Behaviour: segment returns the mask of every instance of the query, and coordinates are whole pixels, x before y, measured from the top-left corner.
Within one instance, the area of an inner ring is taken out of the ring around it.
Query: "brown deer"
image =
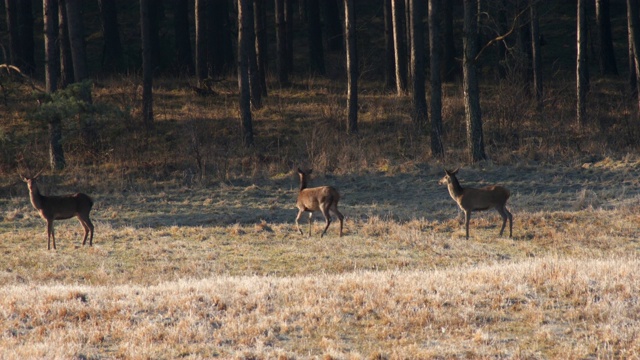
[[[48,241],[48,249],[51,250],[51,241],[53,238],[53,248],[56,249],[54,230],[54,220],[62,220],[77,217],[85,231],[84,239],[82,245],[84,246],[90,231],[89,245],[92,246],[92,241],[94,233],[94,226],[91,221],[89,215],[93,205],[93,200],[87,195],[82,193],[78,193],[61,196],[45,196],[41,195],[36,183],[36,180],[40,172],[35,177],[28,178],[21,175],[22,180],[27,183],[30,195],[30,200],[33,206],[47,223]]]
[[[449,194],[458,205],[465,215],[466,238],[469,239],[469,228],[470,216],[472,211],[480,211],[495,208],[502,217],[503,221],[500,233],[501,237],[505,228],[507,219],[509,220],[509,237],[512,237],[512,214],[506,209],[506,203],[510,195],[510,191],[504,187],[495,185],[479,188],[463,188],[460,184],[456,177],[459,168],[453,171],[449,171],[445,169],[445,175],[439,182],[440,186],[445,184],[448,186]]]
[[[340,238],[343,234],[343,221],[344,217],[339,211],[337,207],[340,197],[339,193],[334,187],[326,186],[311,188],[307,188],[307,176],[311,174],[313,170],[303,171],[299,168],[297,169],[300,179],[300,189],[296,204],[299,211],[296,220],[296,225],[299,232],[303,235],[303,231],[300,229],[299,220],[302,216],[304,212],[310,212],[309,217],[309,236],[311,236],[312,218],[314,211],[321,211],[326,221],[326,225],[322,233],[321,238],[325,234],[331,222],[330,212],[333,212],[338,218],[340,222]]]

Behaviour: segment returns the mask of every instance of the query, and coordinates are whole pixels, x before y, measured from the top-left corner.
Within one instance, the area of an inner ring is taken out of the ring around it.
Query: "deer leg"
[[[312,235],[312,220],[313,212],[309,212],[309,219],[308,217],[309,225],[309,237],[313,236]]]
[[[342,237],[343,233],[343,224],[344,216],[338,211],[337,206],[335,206],[332,208],[332,212],[335,213],[339,220],[340,224],[340,235],[338,236]]]
[[[78,218],[85,231],[85,233],[82,245],[84,246],[88,237],[89,233],[91,233],[90,242],[90,246],[92,246],[92,241],[94,229],[94,227],[91,221],[88,217],[80,216]]]
[[[304,210],[300,209],[297,216],[295,221],[297,229],[300,233],[302,235],[303,235],[303,231],[300,228],[299,224],[299,220],[304,212]]]
[[[326,225],[322,234],[321,235],[322,238],[325,234],[331,222],[331,218],[329,208],[327,207],[322,209],[322,212],[324,216],[326,221]]]
[[[47,220],[48,243],[48,250],[50,250],[51,249],[50,244],[51,240],[53,240],[53,247],[54,251],[56,248],[55,237],[53,224],[53,220]]]
[[[464,211],[465,217],[465,221],[466,235],[466,239],[469,239],[469,227],[471,211],[466,211],[466,210]]]
[[[505,228],[508,217],[506,210],[504,207],[497,207],[496,209],[502,217],[503,221],[499,235],[502,236],[503,234],[504,228]]]
[[[511,239],[512,235],[512,214],[505,208],[505,210],[508,216],[509,220],[509,229],[510,233],[509,236]]]

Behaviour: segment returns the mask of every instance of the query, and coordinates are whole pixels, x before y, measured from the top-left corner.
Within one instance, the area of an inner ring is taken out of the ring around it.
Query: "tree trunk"
[[[9,34],[9,50],[10,48],[9,57],[9,63],[16,66],[21,67],[21,56],[19,31],[18,16],[17,4],[18,0],[5,0],[7,29]]]
[[[81,4],[80,0],[66,0],[67,23],[69,32],[69,36],[75,81],[79,82],[88,77],[85,49],[84,34],[80,4]]]
[[[577,97],[576,110],[576,117],[579,125],[585,125],[587,121],[586,104],[586,97],[589,86],[589,78],[587,56],[587,24],[585,7],[586,5],[586,0],[578,0],[577,11],[577,48],[576,71],[576,83],[577,87],[576,92]]]
[[[254,17],[256,36],[256,42],[255,42],[259,81],[260,83],[261,95],[266,97],[268,95],[267,88],[266,77],[268,61],[268,42],[267,37],[266,14],[266,8],[263,0],[254,0],[253,7],[254,5]]]
[[[443,1],[443,38],[442,42],[443,46],[442,63],[442,80],[445,82],[454,82],[459,73],[459,67],[456,59],[455,42],[453,27],[453,11],[454,1]]]
[[[62,132],[61,119],[57,116],[50,120],[48,124],[49,136],[49,152],[50,166],[52,170],[60,170],[64,169],[66,165],[63,147],[62,146]]]
[[[293,47],[293,10],[293,0],[284,0],[285,4],[285,18],[286,28],[285,32],[286,46],[286,58],[288,70],[289,73],[293,72],[294,66],[293,56],[294,52]]]
[[[247,0],[247,8],[243,9],[244,12],[243,16],[246,18],[243,31],[243,37],[248,38],[243,40],[249,41],[249,44],[245,50],[249,65],[249,79],[251,102],[254,109],[260,109],[262,106],[261,98],[262,96],[261,83],[258,68],[255,43],[256,42],[253,6],[253,0]]]
[[[248,33],[248,28],[252,27],[253,17],[250,16],[251,0],[238,0],[238,81],[240,97],[239,102],[242,126],[242,133],[243,143],[245,147],[249,147],[253,146],[253,132],[252,125],[251,102],[249,71],[249,58],[250,50],[253,46],[253,40]]]
[[[207,32],[206,11],[206,0],[195,0],[195,22],[196,44],[196,75],[199,88],[205,86],[204,81],[208,76],[207,65],[207,54],[206,43],[207,45],[206,36]]]
[[[210,75],[219,77],[224,76],[235,69],[237,60],[237,52],[233,53],[232,39],[233,37],[231,33],[232,27],[231,21],[229,15],[231,12],[228,1],[214,1],[208,0],[207,18],[210,20],[207,23],[208,30],[207,31],[208,40],[207,44]]]
[[[532,55],[533,88],[538,108],[542,107],[543,86],[542,81],[541,60],[540,45],[539,36],[540,38],[539,29],[539,23],[536,0],[530,0],[531,35]]]
[[[320,19],[320,13],[319,0],[308,0],[307,4],[308,14],[308,33],[309,51],[311,72],[316,74],[323,75],[325,74],[324,54],[323,50],[322,27]]]
[[[339,0],[322,0],[324,20],[324,25],[325,25],[328,50],[332,52],[338,52],[343,50],[344,42],[344,37],[341,23],[340,22]]]
[[[487,159],[485,155],[480,104],[479,97],[479,88],[477,74],[476,61],[478,32],[477,29],[477,0],[463,0],[464,12],[463,45],[464,49],[463,60],[463,86],[466,124],[467,130],[467,144],[471,162],[475,162]]]
[[[425,50],[423,17],[424,11],[424,5],[423,0],[408,0],[411,27],[410,32],[411,43],[413,44],[410,53],[410,58],[412,78],[412,91],[414,111],[414,122],[421,133],[425,130],[428,122],[428,111],[426,98],[425,79]]]
[[[356,31],[355,0],[344,0],[346,49],[346,61],[348,88],[347,92],[348,104],[348,115],[347,134],[356,134],[358,131],[357,121],[358,113],[358,75],[359,71],[358,66]]]
[[[119,32],[119,28],[117,14],[116,0],[99,0],[100,13],[102,22],[103,36],[103,48],[102,65],[103,71],[110,72],[116,72],[123,69],[123,52]]]
[[[393,25],[391,5],[391,0],[383,0],[384,16],[385,38],[385,89],[393,89],[395,86],[395,61],[393,29]]]
[[[71,47],[69,37],[66,7],[66,0],[59,0],[59,6],[58,8],[59,12],[58,16],[59,26],[59,38],[61,75],[60,82],[60,88],[66,88],[68,84],[75,82],[72,57],[71,52]]]
[[[612,75],[618,75],[618,73],[613,44],[612,35],[610,16],[610,0],[596,0],[596,17],[599,41],[599,59],[600,71],[603,76]]]
[[[639,17],[639,7],[638,0],[627,0],[627,8],[628,28],[630,44],[633,59],[629,60],[634,64],[635,82],[635,86],[638,103],[638,110],[640,114],[640,93],[637,89],[640,82],[640,24],[638,19]]]
[[[34,36],[34,25],[33,10],[31,1],[24,0],[20,0],[17,5],[18,13],[19,34],[20,48],[21,53],[20,57],[21,61],[20,68],[24,73],[32,75],[35,73]]]
[[[287,45],[286,32],[285,9],[285,0],[275,0],[276,30],[276,40],[277,64],[278,80],[281,87],[288,86],[289,84],[288,76],[289,68],[287,65]]]
[[[58,36],[58,0],[43,0],[43,7],[44,34],[45,54],[45,85],[47,93],[52,93],[57,90],[58,82],[58,77],[60,70]]]
[[[173,25],[175,37],[176,65],[179,74],[184,75],[188,75],[193,74],[194,68],[191,47],[190,33],[189,28],[189,1],[185,0],[173,0],[173,12],[174,18]]]
[[[151,34],[151,19],[150,8],[153,0],[140,0],[140,17],[142,44],[143,89],[142,98],[142,109],[143,123],[147,131],[154,129],[153,101],[152,85],[153,79],[153,69],[152,48],[151,43],[152,39]]]
[[[441,15],[440,10],[440,0],[428,0],[429,12],[428,16],[429,32],[430,60],[431,107],[431,151],[433,156],[439,158],[443,158],[444,154],[444,149],[442,141],[442,95],[440,70],[441,66],[440,27],[439,19]]]
[[[406,51],[404,37],[405,34],[403,17],[404,13],[403,6],[403,0],[392,0],[392,6],[393,29],[394,37],[394,49],[395,67],[396,89],[398,95],[402,95],[406,93],[407,89],[407,70]]]

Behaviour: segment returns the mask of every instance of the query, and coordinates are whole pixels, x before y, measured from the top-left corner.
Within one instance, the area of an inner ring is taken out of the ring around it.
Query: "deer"
[[[440,185],[447,185],[449,193],[452,198],[458,205],[465,215],[466,239],[469,239],[469,224],[472,211],[480,211],[495,208],[501,216],[503,220],[502,226],[500,232],[500,236],[502,236],[506,225],[507,219],[509,220],[509,237],[512,238],[512,215],[506,207],[506,203],[510,196],[510,191],[504,187],[496,185],[487,186],[482,188],[463,188],[456,177],[459,169],[451,171],[444,169],[445,175],[439,182]]]
[[[54,220],[62,220],[77,217],[85,231],[84,238],[82,244],[84,247],[90,232],[89,243],[91,247],[94,233],[94,226],[91,221],[89,215],[94,203],[91,197],[83,193],[78,193],[59,196],[47,196],[41,195],[37,185],[36,180],[42,171],[35,176],[31,177],[27,177],[20,175],[21,179],[27,184],[29,191],[31,204],[39,213],[42,218],[47,221],[48,250],[51,250],[51,240],[53,240],[53,249],[56,249],[54,230]]]
[[[338,203],[340,199],[340,195],[334,187],[330,186],[324,186],[311,188],[307,188],[308,175],[312,174],[312,169],[304,171],[299,168],[297,170],[300,180],[300,188],[296,204],[299,211],[296,220],[296,226],[301,235],[305,235],[299,225],[299,221],[304,212],[309,212],[309,236],[311,236],[313,211],[321,211],[326,221],[326,225],[321,235],[322,238],[331,224],[331,212],[337,216],[340,222],[340,229],[339,236],[342,237],[343,233],[343,222],[344,216],[338,209]]]

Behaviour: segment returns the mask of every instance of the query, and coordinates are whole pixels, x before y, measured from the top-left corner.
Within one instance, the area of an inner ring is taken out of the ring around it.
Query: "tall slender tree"
[[[253,41],[249,33],[249,28],[254,26],[251,24],[253,21],[252,10],[248,10],[252,7],[251,0],[238,0],[238,62],[239,66],[238,71],[238,82],[240,97],[239,102],[242,127],[242,136],[244,147],[252,147],[254,142],[253,135],[252,119],[251,108],[251,100],[249,58],[251,51],[250,49],[254,46]]]
[[[596,0],[596,19],[598,31],[599,45],[599,59],[600,71],[602,75],[618,75],[618,72],[613,44],[610,15],[610,0]]]
[[[152,87],[153,85],[153,64],[151,40],[151,4],[153,0],[140,0],[140,17],[142,44],[142,57],[143,79],[142,106],[142,111],[143,123],[147,131],[154,129],[153,99]]]
[[[576,76],[576,93],[577,97],[576,106],[576,119],[578,124],[582,125],[586,124],[587,120],[586,99],[589,88],[589,78],[587,56],[587,31],[586,6],[586,0],[578,0],[577,7],[577,31]]]
[[[476,62],[478,32],[477,29],[477,0],[464,0],[463,5],[464,9],[463,44],[463,92],[467,133],[467,143],[471,163],[487,159],[484,146],[482,123]]]
[[[66,0],[67,23],[69,32],[69,36],[75,81],[79,82],[88,77],[88,73],[85,48],[84,33],[81,10],[81,4],[80,0]]]
[[[20,50],[21,54],[20,56],[21,62],[20,67],[23,72],[29,74],[34,74],[36,69],[35,56],[34,24],[32,1],[20,0],[17,6],[18,14]]]
[[[267,88],[266,77],[268,61],[268,47],[266,19],[267,14],[264,1],[260,0],[254,0],[253,4],[254,8],[254,16],[256,40],[255,43],[257,64],[258,68],[257,70],[260,83],[261,95],[266,96],[268,95]]]
[[[633,64],[633,66],[635,77],[635,82],[634,80],[638,104],[638,110],[640,114],[640,91],[637,90],[640,83],[640,24],[639,17],[640,13],[638,0],[627,0],[627,17],[630,48],[632,55],[629,62]]]
[[[393,23],[391,5],[391,0],[383,0],[385,39],[385,88],[390,89],[395,88],[395,57],[394,48]]]
[[[75,82],[72,57],[71,52],[71,46],[69,38],[68,24],[66,6],[66,0],[59,0],[58,13],[59,32],[60,62],[61,69],[60,88],[66,88],[67,85]]]
[[[396,89],[398,96],[407,92],[407,70],[406,51],[404,19],[404,11],[403,0],[391,0],[392,15],[393,21],[394,46],[395,68]]]
[[[335,52],[342,51],[344,47],[344,36],[341,23],[340,21],[339,0],[322,0],[324,27],[326,32],[327,45],[330,52]]]
[[[538,11],[537,12],[538,5],[537,0],[530,0],[529,7],[530,5],[531,33],[532,63],[533,83],[533,88],[538,107],[542,106],[543,87],[542,78],[540,44],[539,20]]]
[[[442,158],[444,155],[444,147],[442,141],[442,99],[441,76],[440,70],[441,66],[440,27],[440,4],[441,0],[428,0],[429,48],[430,46],[430,71],[431,99],[430,103],[431,117],[431,152],[434,157]]]
[[[289,70],[287,58],[287,32],[285,12],[285,0],[275,0],[276,43],[277,65],[278,82],[281,87],[288,86],[289,84]]]
[[[204,80],[208,77],[207,58],[207,21],[206,14],[207,16],[206,6],[207,0],[195,0],[195,25],[196,59],[195,63],[196,67],[196,76],[199,88],[204,86]]]
[[[455,3],[454,1],[443,1],[443,16],[442,20],[443,24],[442,39],[443,48],[442,61],[442,80],[445,82],[453,82],[460,73],[459,63],[456,59],[455,40],[453,28],[453,7]]]
[[[54,93],[57,89],[58,81],[58,75],[60,70],[59,59],[59,48],[57,43],[58,33],[58,0],[43,0],[43,7],[44,32],[45,54],[45,68],[46,92],[50,94]],[[65,166],[65,157],[62,145],[62,126],[60,116],[54,115],[48,118],[49,146],[49,159],[51,170],[62,170]]]
[[[428,122],[428,113],[426,97],[425,80],[425,50],[423,17],[425,8],[423,0],[408,0],[407,4],[410,9],[409,14],[410,17],[409,22],[411,25],[410,33],[411,43],[410,59],[412,78],[412,94],[414,122],[421,132],[425,130]]]
[[[348,85],[347,95],[348,103],[348,113],[347,134],[356,134],[358,131],[358,78],[359,72],[357,50],[355,0],[344,0],[344,8],[345,14],[344,18],[345,24],[346,52],[347,79]]]

